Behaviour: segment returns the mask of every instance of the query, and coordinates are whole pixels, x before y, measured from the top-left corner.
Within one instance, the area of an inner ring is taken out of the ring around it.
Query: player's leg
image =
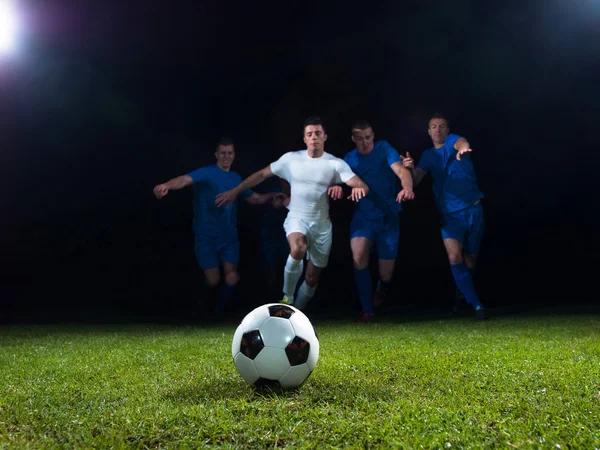
[[[220,272],[218,252],[213,240],[207,236],[195,235],[194,248],[196,259],[199,266],[202,270],[204,274],[204,281],[208,291],[206,297],[199,298],[197,302],[198,306],[204,309],[210,305],[214,305],[217,294],[217,288],[220,282]]]
[[[350,244],[352,253],[354,269],[354,279],[361,306],[361,311],[359,315],[359,320],[372,318],[374,313],[373,309],[372,298],[373,293],[372,286],[372,279],[369,267],[370,256],[373,240],[373,233],[367,222],[356,213],[351,221],[350,230]]]
[[[463,260],[474,281],[476,261],[477,255],[470,254],[465,252],[463,247]],[[464,295],[456,285],[455,292],[455,303],[453,309],[453,313],[458,313],[466,300]]]
[[[231,305],[231,300],[235,292],[236,287],[239,281],[239,276],[238,267],[240,256],[240,244],[237,238],[236,239],[221,245],[219,255],[223,266],[224,278],[224,282],[221,286],[219,298],[215,310],[216,314],[223,314],[226,308]]]
[[[354,279],[361,307],[361,311],[359,318],[363,316],[372,318],[374,311],[372,301],[373,292],[372,285],[372,279],[369,267],[370,254],[372,246],[372,240],[362,236],[351,237],[350,244],[353,258],[354,270]]]
[[[314,297],[321,274],[325,267],[317,267],[310,258],[307,263],[305,277],[304,281],[300,287],[294,304],[299,309],[304,309],[310,300]]]
[[[485,226],[482,204],[479,203],[468,209],[466,217],[467,225],[468,229],[463,244],[463,256],[464,262],[473,280],[481,242]],[[483,316],[483,312],[479,314]]]
[[[480,302],[474,287],[472,278],[464,262],[463,255],[463,241],[467,231],[467,222],[465,219],[465,211],[444,215],[442,223],[442,235],[452,272],[456,285],[465,296],[466,301],[472,306],[476,313],[476,318],[483,318],[483,306]]]
[[[290,253],[287,259],[284,269],[284,277],[283,290],[284,296],[281,302],[293,304],[294,302],[294,294],[299,280],[302,274],[304,266],[304,257],[306,253],[307,245],[307,241],[305,235],[299,232],[292,232],[288,237],[288,241],[290,249]]]
[[[393,276],[396,260],[394,259],[379,259],[379,270],[380,278],[377,285],[373,298],[373,304],[374,308],[379,308],[386,300]]]
[[[306,254],[308,244],[306,237],[308,230],[308,225],[299,219],[287,217],[284,223],[284,227],[289,246],[290,252],[284,268],[283,297],[280,302],[294,304],[294,294],[299,280],[303,271],[303,261]]]
[[[463,245],[463,259],[466,266],[473,280],[474,285],[475,283],[475,271],[477,256],[477,254],[473,254],[467,253]],[[456,286],[454,311],[455,313],[459,312],[461,307],[466,301],[465,297],[460,290]]]
[[[399,219],[398,215],[387,216],[378,232],[376,240],[379,263],[379,281],[373,297],[373,305],[376,309],[385,301],[393,276],[398,250],[400,231]]]
[[[321,273],[327,265],[332,244],[332,226],[331,221],[327,220],[312,222],[306,238],[308,245],[307,254],[309,255],[305,279],[298,291],[295,305],[300,309],[305,307],[315,294]]]
[[[466,248],[463,248],[463,259],[465,264],[470,272],[471,272],[472,276],[474,276],[474,274],[476,266],[478,254],[476,253],[467,253],[467,252]]]
[[[214,289],[219,285],[220,279],[220,271],[219,266],[215,268],[207,269],[203,271],[205,276],[206,284],[209,289]]]

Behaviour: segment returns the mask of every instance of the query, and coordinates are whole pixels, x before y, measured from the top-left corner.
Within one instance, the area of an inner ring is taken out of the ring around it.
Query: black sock
[[[391,281],[386,282],[382,280],[379,280],[377,287],[377,291],[381,292],[382,293],[387,293],[389,288],[391,284]]]

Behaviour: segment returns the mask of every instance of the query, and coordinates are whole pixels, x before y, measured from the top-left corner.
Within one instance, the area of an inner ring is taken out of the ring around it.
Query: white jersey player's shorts
[[[314,266],[320,268],[324,268],[327,266],[332,243],[332,224],[330,219],[315,220],[305,220],[293,217],[287,217],[284,223],[284,228],[287,236],[295,232],[301,233],[306,237],[307,243],[307,258],[311,260]]]

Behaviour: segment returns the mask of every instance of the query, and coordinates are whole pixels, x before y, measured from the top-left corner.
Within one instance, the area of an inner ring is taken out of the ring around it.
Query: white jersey
[[[270,165],[273,174],[288,181],[291,187],[291,199],[288,207],[289,211],[288,216],[308,220],[316,220],[329,219],[329,204],[327,192],[329,187],[346,182],[355,175],[347,163],[343,160],[325,152],[320,158],[311,158],[306,150],[285,153],[281,158]]]

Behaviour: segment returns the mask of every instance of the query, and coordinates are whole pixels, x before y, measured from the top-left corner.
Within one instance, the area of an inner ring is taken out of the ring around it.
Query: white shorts
[[[328,219],[314,221],[310,220],[304,220],[292,217],[286,217],[284,224],[284,228],[287,236],[294,232],[298,232],[304,235],[307,241],[307,258],[311,260],[314,266],[319,268],[323,268],[327,266],[329,256],[332,244],[332,222]]]

